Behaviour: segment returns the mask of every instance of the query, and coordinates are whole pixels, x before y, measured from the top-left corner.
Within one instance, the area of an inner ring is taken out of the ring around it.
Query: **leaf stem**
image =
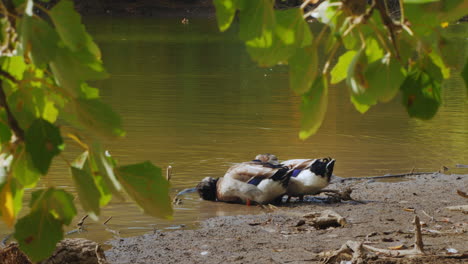
[[[393,54],[392,50],[390,48],[382,35],[382,34],[379,30],[374,23],[373,19],[370,19],[368,25],[370,25],[370,26],[376,34],[377,36],[377,37],[385,49],[385,50],[391,54]]]
[[[72,164],[66,159],[62,153],[60,153],[60,156],[65,162],[68,166],[68,167],[72,167]]]
[[[338,49],[340,43],[338,42],[336,42],[333,47],[327,60],[324,66],[324,68],[322,72],[323,75],[328,75],[328,67],[329,69],[331,59],[333,58],[335,54]]]

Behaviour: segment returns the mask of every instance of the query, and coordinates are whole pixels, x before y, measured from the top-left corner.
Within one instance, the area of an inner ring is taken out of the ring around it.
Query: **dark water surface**
[[[89,18],[84,20],[101,48],[105,64],[110,74],[110,78],[97,84],[105,101],[110,104],[122,115],[127,133],[127,137],[119,141],[106,141],[106,146],[122,165],[149,160],[163,168],[170,165],[174,168],[172,193],[194,185],[205,176],[220,177],[232,163],[250,160],[257,154],[266,152],[275,153],[280,159],[330,157],[337,159],[335,174],[344,177],[368,176],[407,172],[414,168],[418,171],[436,171],[443,165],[453,168],[455,164],[468,164],[468,106],[465,87],[458,74],[444,83],[443,96],[444,104],[431,122],[409,119],[398,98],[389,103],[376,105],[363,115],[354,110],[344,85],[331,87],[327,118],[318,133],[305,141],[298,140],[300,118],[299,107],[300,99],[288,89],[287,67],[259,68],[254,65],[234,32],[218,33],[214,19],[192,19],[188,25],[181,24],[180,19],[132,18]],[[175,206],[174,221],[164,221],[145,216],[132,202],[113,201],[102,210],[100,222],[88,221],[88,232],[78,235],[99,241],[107,240],[113,236],[101,223],[111,215],[109,226],[124,236],[141,234],[156,229],[194,228],[200,220],[214,216],[261,212],[259,208],[200,201],[195,194],[186,195],[182,205]],[[451,26],[449,34],[457,53],[453,60],[461,64],[468,54],[468,25]],[[52,174],[43,180],[39,187],[51,185],[64,188],[76,194],[65,163],[59,161],[54,166]],[[10,231],[1,223],[0,230],[2,236]],[[454,173],[468,173],[462,170],[450,169]],[[75,222],[84,214],[81,210]]]

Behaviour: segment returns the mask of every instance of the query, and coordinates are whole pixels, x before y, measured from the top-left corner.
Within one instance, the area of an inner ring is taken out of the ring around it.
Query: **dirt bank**
[[[111,263],[320,263],[314,253],[337,249],[348,240],[361,241],[368,241],[372,246],[385,249],[395,246],[412,247],[414,242],[413,219],[417,214],[423,222],[423,240],[426,253],[434,255],[446,255],[450,251],[461,253],[468,253],[468,215],[458,211],[450,211],[445,207],[468,204],[468,200],[457,194],[457,190],[468,191],[468,175],[454,175],[435,174],[409,177],[403,182],[383,182],[369,181],[334,183],[329,189],[342,189],[351,185],[353,189],[352,197],[367,203],[345,202],[328,204],[313,199],[303,202],[292,202],[276,209],[265,209],[264,215],[247,215],[227,217],[218,217],[206,220],[198,230],[185,230],[170,232],[157,232],[136,237],[125,238],[108,242],[114,247],[104,253]],[[303,221],[306,213],[323,211],[329,209],[333,210],[347,219],[345,227],[330,228],[323,230],[317,230]],[[466,263],[467,259],[431,257],[408,261],[402,258],[398,262],[379,259],[376,263]]]

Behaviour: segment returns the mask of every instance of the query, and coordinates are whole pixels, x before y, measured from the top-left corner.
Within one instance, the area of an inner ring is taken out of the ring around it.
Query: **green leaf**
[[[98,99],[77,99],[72,102],[75,113],[78,119],[79,123],[91,131],[94,131],[98,133],[106,136],[115,137],[121,137],[126,134],[122,128],[121,119],[119,115],[112,110],[112,108]]]
[[[444,79],[448,79],[450,76],[450,68],[447,67],[438,53],[434,50],[429,54],[429,56],[434,64],[438,67],[439,67],[440,70]]]
[[[89,80],[98,80],[106,78],[108,75],[103,67],[102,63],[95,56],[88,52],[78,51],[80,52],[73,52],[65,47],[61,47],[56,50],[57,56],[50,64],[51,69],[59,85],[63,87],[74,96],[88,98],[87,93],[82,90],[82,82]]]
[[[367,58],[364,51],[362,49],[357,52],[348,68],[346,82],[351,94],[351,101],[355,107],[360,113],[364,113],[368,110],[371,105],[375,104],[375,99],[365,93],[369,86],[368,82],[365,78],[365,69],[367,66]]]
[[[369,64],[377,60],[382,59],[382,58],[384,55],[384,53],[382,49],[375,38],[369,36],[369,37],[366,38],[366,48],[365,52],[367,57],[367,60]]]
[[[222,31],[223,32],[227,30],[230,26],[235,16],[238,6],[238,0],[214,0],[214,5],[216,9],[216,13],[218,26],[221,32]]]
[[[463,79],[465,83],[465,88],[467,89],[467,93],[468,91],[468,57],[467,60],[463,69],[461,72],[462,79]],[[466,94],[468,95],[468,93]]]
[[[286,62],[291,55],[291,50],[283,45],[281,43],[270,31],[265,33],[261,36],[252,40],[246,41],[247,50],[252,59],[257,62],[260,66],[265,67],[270,67],[282,62]]]
[[[39,209],[29,214],[18,220],[15,226],[15,231],[14,236],[18,243],[21,250],[27,254],[32,261],[39,261],[50,256],[55,249],[56,243],[63,239],[63,234],[62,223],[58,220],[46,209]]]
[[[308,93],[302,96],[301,113],[302,113],[301,124],[301,129],[299,135],[300,139],[304,140],[305,139],[316,133],[316,132],[321,125],[324,119],[326,113],[328,101],[328,86],[326,78],[321,74],[315,81],[312,87]]]
[[[16,149],[17,153],[14,158],[11,170],[13,177],[22,185],[27,188],[31,188],[36,185],[40,178],[40,172],[36,169],[32,163],[31,159],[24,149],[24,146],[20,145]]]
[[[302,9],[298,8],[291,8],[293,9],[275,11],[276,19],[275,32],[277,36],[281,39],[282,43],[286,45],[290,45],[296,47],[304,47],[308,46],[312,44],[312,34],[310,30],[309,26],[305,21],[303,17],[303,13]]]
[[[262,35],[251,40],[246,41],[247,50],[250,56],[261,66],[273,66],[281,63],[286,64],[288,60],[293,54],[297,52],[298,48],[304,47],[312,43],[312,36],[309,27],[302,17],[302,11],[298,9],[291,9],[286,11],[275,11],[276,19],[277,22],[273,32],[269,30],[263,32]]]
[[[433,28],[439,26],[440,22],[437,17],[434,13],[430,11],[429,5],[411,4],[405,3],[404,8],[405,18],[409,20],[412,25],[416,25],[411,30],[418,36],[425,36],[429,35],[433,33]]]
[[[245,41],[251,40],[259,37],[266,32],[272,32],[273,28],[275,24],[275,16],[273,6],[273,1],[269,0],[257,0],[255,1],[247,0],[242,1],[240,16],[240,28],[239,35],[241,39]]]
[[[39,171],[43,175],[47,174],[49,168],[53,157],[59,154],[63,148],[63,142],[62,138],[60,134],[60,130],[54,125],[43,119],[36,119],[32,124],[26,131],[25,135],[26,149],[30,156],[33,164]]]
[[[346,79],[347,75],[348,67],[353,59],[357,52],[353,50],[350,50],[340,56],[337,63],[333,68],[331,72],[331,84],[336,84]]]
[[[161,169],[147,161],[137,164],[117,167],[115,171],[118,179],[126,191],[148,215],[169,219],[172,219],[172,214],[173,212],[169,195],[169,182],[162,176]]]
[[[91,154],[90,156],[88,151],[83,152],[72,164],[72,166],[85,171],[90,175],[93,175],[94,182],[100,194],[99,204],[101,207],[106,205],[112,198],[112,194],[110,188],[104,178],[104,172],[100,171],[95,158]]]
[[[394,98],[398,92],[405,78],[404,70],[398,61],[392,58],[388,57],[383,60],[379,60],[372,63],[368,65],[367,69],[365,70],[364,77],[367,81],[369,87],[363,92],[373,99],[375,104],[377,100],[381,102],[387,102]]]
[[[54,23],[55,27],[63,42],[74,52],[79,52],[81,51],[88,52],[98,58],[102,57],[98,47],[87,32],[84,26],[81,22],[81,17],[74,9],[73,2],[69,0],[60,0],[50,11],[50,17]]]
[[[35,65],[39,67],[45,67],[48,63],[56,58],[56,50],[57,52],[59,38],[55,30],[46,22],[40,18],[27,15],[24,15],[21,22],[21,39],[22,45],[24,50],[30,50],[32,59]]]
[[[19,185],[18,182],[16,179],[12,179],[10,185],[12,192],[14,208],[14,215],[17,216],[20,211],[21,211],[23,202],[24,190],[24,185],[23,187],[20,183]]]
[[[412,117],[420,118],[425,120],[430,119],[436,114],[441,102],[441,83],[425,72],[421,71],[414,71],[408,75],[401,86],[402,96],[402,101],[407,110],[408,114]]]
[[[85,212],[91,216],[92,218],[97,219],[97,217],[100,213],[100,203],[101,195],[99,190],[96,185],[93,177],[88,171],[71,166],[70,168],[73,180],[77,188],[78,196],[81,202],[81,204]]]
[[[308,91],[311,87],[315,77],[319,71],[318,67],[317,56],[317,49],[313,46],[309,46],[298,50],[295,55],[290,58],[289,63],[289,74],[290,86],[293,91],[298,94],[303,94]]]
[[[64,190],[56,189],[52,187],[51,188],[40,190],[33,192],[31,197],[30,206],[31,210],[34,211],[38,210],[44,213],[49,213],[62,223],[68,225],[69,225],[77,213],[74,203],[74,199],[73,195],[69,193]]]
[[[82,83],[81,86],[81,92],[83,96],[83,98],[88,99],[95,99],[99,98],[99,89],[90,86],[86,83]]]
[[[23,78],[23,74],[27,67],[22,56],[13,56],[11,57],[4,57],[4,59],[2,65],[2,69],[3,69],[12,75],[15,79],[20,80]]]
[[[58,115],[58,111],[52,98],[54,94],[46,85],[40,82],[27,82],[9,96],[8,101],[11,106],[11,110],[22,127],[29,127],[36,118],[43,118],[53,124],[56,120]],[[30,78],[36,78],[36,76],[29,71],[25,73],[25,79]]]
[[[95,162],[100,174],[103,176],[104,180],[111,191],[114,195],[120,196],[120,192],[122,188],[116,177],[114,173],[114,169],[115,165],[109,160],[101,146],[97,143],[94,143],[91,149],[91,157]]]

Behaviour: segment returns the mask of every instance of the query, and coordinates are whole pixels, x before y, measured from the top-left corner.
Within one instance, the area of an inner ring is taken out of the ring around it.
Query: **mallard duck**
[[[317,193],[328,185],[334,169],[335,159],[329,158],[325,158],[321,159],[298,159],[288,160],[281,163],[282,166],[286,166],[292,170],[292,174],[288,186],[286,194],[288,195],[288,202],[291,197],[299,197],[301,201],[304,195],[309,195]]]
[[[251,201],[261,204],[265,204],[275,202],[282,197],[285,193],[288,185],[292,170],[283,166],[268,162],[267,156],[257,156],[255,160],[234,165],[228,170],[224,176],[217,179],[210,177],[206,177],[198,184],[196,188],[201,198],[205,200],[239,203],[246,203],[249,205]]]

